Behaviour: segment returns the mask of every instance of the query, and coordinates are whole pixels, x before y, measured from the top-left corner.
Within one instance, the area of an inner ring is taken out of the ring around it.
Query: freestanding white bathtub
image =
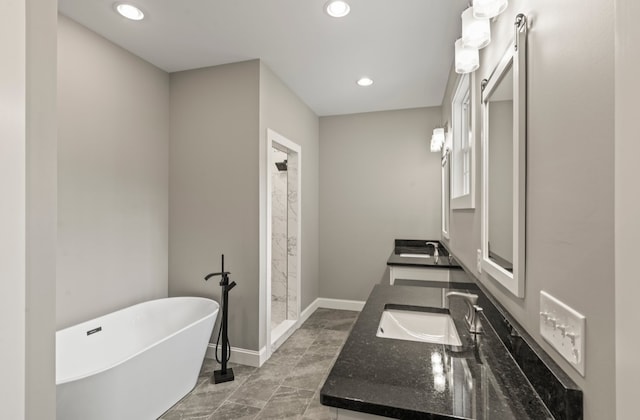
[[[137,420],[156,419],[195,387],[219,307],[218,303],[209,299],[193,297],[178,297],[148,301],[56,332],[56,364],[57,420]]]

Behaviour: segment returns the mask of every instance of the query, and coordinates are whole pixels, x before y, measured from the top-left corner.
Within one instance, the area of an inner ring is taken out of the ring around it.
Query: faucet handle
[[[481,333],[482,331],[482,327],[480,322],[479,321],[479,315],[482,311],[483,313],[483,308],[477,305],[473,305],[474,313],[473,318],[469,324],[470,330],[468,330],[472,333]]]

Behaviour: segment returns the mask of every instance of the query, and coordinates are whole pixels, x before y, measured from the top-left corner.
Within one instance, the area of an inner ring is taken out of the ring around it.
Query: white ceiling
[[[114,12],[114,0],[59,0],[60,12],[162,69],[171,72],[259,58],[270,68],[307,104],[320,116],[441,105],[446,82],[453,59],[453,43],[460,35],[460,15],[469,0],[349,0],[352,12],[343,19],[331,18],[322,11],[326,0],[129,0],[144,11],[147,17],[141,22],[128,21]],[[374,80],[374,85],[367,88],[358,87],[354,81],[365,74]]]

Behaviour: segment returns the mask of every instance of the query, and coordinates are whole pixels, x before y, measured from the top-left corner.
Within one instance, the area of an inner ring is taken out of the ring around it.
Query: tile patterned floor
[[[358,315],[358,312],[323,309],[317,309],[307,320],[272,356],[261,368],[232,364],[235,376],[235,381],[212,385],[209,380],[213,370],[220,369],[212,359],[205,359],[198,382],[194,390],[163,415],[160,420],[194,420],[295,419],[314,420],[335,419],[335,412],[320,404],[319,392]]]

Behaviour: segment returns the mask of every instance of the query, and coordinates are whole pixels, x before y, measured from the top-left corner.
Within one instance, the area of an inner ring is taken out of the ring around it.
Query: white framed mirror
[[[527,23],[526,15],[518,14],[515,23],[515,39],[488,79],[482,81],[482,163],[482,270],[516,296],[524,298],[525,286],[525,225],[526,183],[526,48]]]
[[[443,237],[448,240],[450,236],[449,232],[450,228],[450,149],[445,142],[445,147],[443,147],[443,152],[441,160],[441,177],[442,183],[441,187],[442,211],[442,217],[441,215],[442,225],[441,231]]]

